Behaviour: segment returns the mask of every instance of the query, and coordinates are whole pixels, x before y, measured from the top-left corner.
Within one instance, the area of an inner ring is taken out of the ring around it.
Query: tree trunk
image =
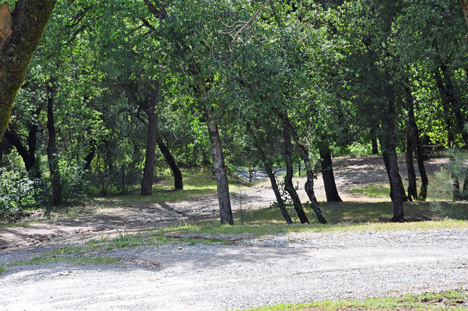
[[[462,112],[461,106],[459,98],[455,95],[452,75],[451,70],[444,63],[440,62],[440,69],[442,73],[442,84],[438,83],[440,92],[445,93],[445,97],[448,102],[450,106],[449,111],[454,115],[455,119],[455,127],[457,134],[461,134],[466,146],[468,146],[468,133],[465,129],[465,118]]]
[[[290,134],[286,126],[283,123],[283,136],[284,142],[283,140],[284,150],[284,156],[286,167],[286,175],[284,178],[284,187],[291,197],[296,212],[302,224],[303,223],[309,223],[308,219],[304,211],[299,197],[293,184],[292,180],[294,171],[293,172],[292,157],[292,150]]]
[[[325,224],[328,222],[323,215],[315,195],[313,187],[314,185],[314,174],[307,149],[300,142],[299,136],[298,136],[287,115],[279,113],[279,115],[282,120],[284,125],[288,130],[293,139],[297,145],[305,165],[305,169],[307,174],[307,180],[305,186],[305,190],[311,202],[312,207],[320,223]]]
[[[447,125],[448,135],[448,145],[452,146],[454,142],[456,133],[461,134],[466,146],[468,146],[468,133],[464,127],[465,120],[460,108],[459,102],[455,96],[454,91],[453,83],[452,83],[449,71],[446,65],[439,61],[439,67],[434,72],[434,76],[439,93],[441,97],[445,121]]]
[[[154,86],[151,90],[149,105],[145,111],[148,117],[148,127],[147,136],[146,153],[142,184],[141,185],[141,195],[144,196],[152,195],[153,181],[154,173],[155,153],[157,133],[157,121],[156,106],[159,99],[159,83],[156,81]]]
[[[370,133],[371,137],[372,149],[372,154],[374,155],[378,155],[378,144],[377,137],[375,129],[371,129]]]
[[[216,121],[215,121],[213,108],[209,107],[205,103],[205,107],[207,118],[207,124],[209,135],[212,153],[213,165],[215,172],[217,183],[217,189],[221,224],[234,224],[230,199],[228,180],[219,133]]]
[[[384,134],[385,150],[382,154],[386,153],[388,160],[388,172],[391,188],[391,196],[393,203],[393,210],[394,214],[391,221],[398,222],[404,221],[404,216],[403,203],[405,196],[404,188],[402,183],[400,173],[399,175],[395,139],[395,122],[396,116],[395,103],[395,99],[393,87],[389,84],[386,91],[387,105],[386,113],[383,114],[382,122],[383,132]]]
[[[463,199],[464,200],[468,200],[468,167],[465,169],[465,173],[463,187],[461,195]]]
[[[22,0],[16,2],[16,7],[12,14],[13,17],[12,34],[0,43],[0,141],[1,141],[8,126],[14,101],[19,90],[24,80],[25,74],[33,55],[40,40],[50,15],[55,5],[56,0]]]
[[[326,194],[327,202],[343,202],[339,195],[338,192],[335,181],[332,162],[331,153],[328,145],[320,145],[319,149],[321,160],[321,170]]]
[[[260,142],[254,131],[249,123],[247,123],[247,129],[253,138],[256,149],[257,148],[260,158],[263,163],[273,189],[277,203],[283,217],[288,224],[292,224],[293,222],[286,208],[285,204],[283,200],[276,180],[275,175],[272,169],[272,165],[266,155],[262,146],[264,143]]]
[[[96,141],[93,137],[90,142],[90,144],[89,148],[90,148],[89,152],[86,156],[84,160],[84,164],[83,169],[86,170],[90,170],[92,161],[95,157],[96,153]]]
[[[405,88],[406,95],[406,99],[408,103],[408,118],[410,129],[412,132],[412,136],[413,136],[416,148],[416,152],[418,167],[421,179],[421,184],[419,196],[418,200],[425,201],[427,196],[428,180],[427,174],[425,169],[424,160],[425,160],[424,149],[423,151],[421,140],[419,136],[419,132],[415,118],[414,109],[414,102],[413,97],[409,88]]]
[[[414,166],[413,161],[413,153],[414,139],[412,135],[412,132],[408,125],[407,131],[405,157],[407,169],[408,177],[408,200],[412,201],[417,199],[417,192],[416,175]]]
[[[19,137],[15,133],[10,130],[6,131],[4,136],[12,146],[14,146],[17,151],[23,160],[26,169],[29,173],[34,166],[36,161],[35,152],[35,147],[36,149],[35,142],[38,129],[37,125],[32,127],[29,132],[28,141],[29,149],[25,147]]]
[[[449,162],[451,178],[452,194],[452,199],[453,201],[457,201],[462,199],[461,195],[459,179],[458,178],[458,169],[456,163],[455,157],[452,155],[450,155]]]
[[[161,138],[157,134],[156,140],[161,152],[165,158],[166,162],[170,167],[172,171],[174,178],[174,188],[177,190],[182,190],[183,188],[183,181],[182,174],[179,168],[178,167],[176,162],[167,146],[166,146]]]
[[[264,163],[264,166],[270,180],[279,208],[283,217],[288,224],[292,224],[293,222],[287,210],[278,187],[276,180],[275,175],[273,172],[271,164],[267,159]]]
[[[52,190],[52,205],[55,206],[61,204],[62,198],[61,179],[58,164],[56,144],[56,131],[54,119],[54,87],[53,82],[48,82],[50,83],[47,87],[48,94],[47,117],[48,140],[47,151],[50,174]],[[48,211],[48,215],[50,215],[50,211]]]

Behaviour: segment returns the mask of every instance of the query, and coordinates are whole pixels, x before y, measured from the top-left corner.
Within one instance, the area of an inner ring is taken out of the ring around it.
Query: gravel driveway
[[[0,310],[226,310],[233,310],[282,303],[295,303],[337,298],[353,297],[358,298],[468,288],[468,229],[442,229],[436,230],[358,232],[309,232],[265,237],[261,239],[244,239],[233,245],[210,244],[149,246],[136,248],[113,250],[108,255],[124,259],[116,265],[89,266],[57,265],[21,266],[0,275]],[[7,263],[18,259],[31,257],[41,249],[19,251],[0,255],[0,263]]]

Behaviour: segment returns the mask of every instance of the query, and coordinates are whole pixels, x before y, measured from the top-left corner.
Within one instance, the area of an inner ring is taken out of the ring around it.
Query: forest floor
[[[204,219],[218,218],[219,213],[217,197],[213,194],[174,202],[119,200],[110,198],[98,199],[70,208],[69,213],[57,213],[53,219],[49,220],[40,218],[41,212],[37,213],[28,219],[23,220],[22,225],[4,228],[0,229],[0,249],[39,245],[44,243],[51,244],[60,244],[79,243],[93,238],[105,236],[113,236],[128,232],[136,232],[169,225],[187,223]],[[365,197],[358,193],[353,193],[352,190],[364,186],[389,181],[381,157],[371,156],[343,157],[334,159],[335,180],[342,199],[346,202],[370,202],[389,201],[390,197]],[[246,212],[267,207],[275,201],[274,194],[267,179],[256,182],[250,187],[231,185],[231,191],[232,209],[234,213]],[[444,158],[436,158],[426,162],[426,169],[429,176],[448,166],[448,160]],[[322,178],[320,173],[315,181],[314,190],[319,201],[326,201]],[[294,177],[294,183],[298,185],[298,192],[303,202],[308,202],[307,195],[303,188],[307,177]],[[403,179],[407,177],[405,159],[400,156],[399,161],[400,170]]]
[[[410,293],[436,292],[454,290],[465,294],[464,298],[449,302],[463,309],[468,309],[468,229],[464,222],[459,226],[440,222],[440,227],[425,229],[335,231],[317,230],[251,236],[243,233],[212,236],[197,235],[188,240],[180,239],[179,233],[171,234],[179,242],[133,245],[127,233],[145,234],[150,230],[208,219],[218,218],[216,197],[211,195],[185,201],[167,202],[151,202],[108,199],[97,199],[83,206],[76,206],[50,220],[38,218],[19,226],[7,226],[0,229],[0,267],[9,267],[0,277],[0,310],[235,310],[282,303],[295,303],[352,298],[364,299],[371,297],[399,296]],[[343,200],[350,202],[374,202],[383,199],[365,197],[351,190],[386,180],[386,173],[380,158],[375,157],[335,158],[335,172],[337,185]],[[266,181],[259,181],[250,187],[241,186],[232,188],[233,210],[247,212],[267,207],[275,199]],[[429,161],[426,166],[431,175],[447,165],[447,159],[440,158]],[[120,237],[119,246],[103,248],[95,246]],[[320,175],[315,188],[319,200],[325,198]],[[421,220],[440,220],[440,216],[428,212]],[[433,301],[427,305],[444,307],[444,299]],[[305,181],[304,176],[296,179],[302,185]],[[400,166],[405,179],[404,162]],[[95,259],[112,262],[105,265]],[[364,310],[357,308],[343,308],[342,310]],[[85,265],[77,264],[84,259]]]

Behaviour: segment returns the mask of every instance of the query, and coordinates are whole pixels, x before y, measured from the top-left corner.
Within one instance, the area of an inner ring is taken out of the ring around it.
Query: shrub
[[[38,206],[38,203],[36,199],[38,192],[33,180],[27,177],[25,173],[11,171],[7,171],[0,169],[0,215],[4,216],[14,214],[30,208],[34,208]]]

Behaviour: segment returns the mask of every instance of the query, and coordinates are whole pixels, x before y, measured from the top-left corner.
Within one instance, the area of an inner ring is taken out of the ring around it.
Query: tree
[[[0,140],[2,139],[9,123],[12,107],[17,94],[24,80],[27,69],[42,36],[44,30],[57,0],[20,0],[16,2],[16,6],[12,13],[12,34],[1,42],[0,53]]]

